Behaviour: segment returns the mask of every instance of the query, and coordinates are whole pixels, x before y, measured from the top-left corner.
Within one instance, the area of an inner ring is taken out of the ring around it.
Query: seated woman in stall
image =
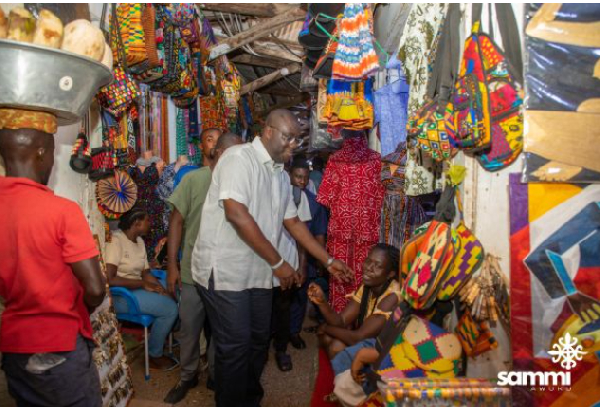
[[[328,303],[322,290],[317,284],[312,283],[309,287],[308,295],[310,300],[319,308],[326,322],[320,326],[318,334],[320,346],[326,350],[330,360],[346,348],[367,340],[374,341],[400,301],[400,288],[397,278],[399,267],[399,251],[395,247],[381,243],[374,246],[370,251],[363,265],[363,283],[354,294],[350,295],[348,304],[340,314],[335,313]]]
[[[144,243],[142,237],[150,231],[150,221],[146,211],[138,207],[134,207],[120,218],[117,231],[113,232],[111,242],[107,245],[105,258],[108,281],[111,287],[123,287],[129,289],[138,302],[141,313],[152,315],[156,318],[151,327],[148,345],[148,351],[150,359],[150,368],[157,370],[170,370],[177,367],[177,362],[163,355],[165,340],[169,334],[178,316],[178,309],[176,303],[168,294],[164,286],[151,274]],[[124,298],[116,296],[114,300],[114,308],[117,313],[125,313],[129,312],[127,304]]]

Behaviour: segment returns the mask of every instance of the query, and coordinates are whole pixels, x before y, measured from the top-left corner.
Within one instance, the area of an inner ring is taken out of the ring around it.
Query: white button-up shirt
[[[299,266],[299,259],[297,245],[296,241],[286,229],[283,229],[277,248],[278,252],[286,262],[288,262],[293,269],[297,270]],[[310,211],[310,207],[307,196],[304,191],[301,191],[301,199],[297,207],[298,217],[301,222],[309,222],[312,218]],[[273,287],[280,287],[280,282],[277,277],[273,277]]]
[[[222,200],[232,199],[246,206],[265,237],[276,248],[282,232],[284,219],[290,219],[297,216],[297,210],[293,199],[289,176],[283,169],[283,164],[275,164],[258,136],[253,142],[229,148],[220,159],[213,173],[212,181],[203,209],[200,230],[192,254],[192,273],[194,281],[204,287],[208,287],[208,282],[212,271],[216,290],[235,291],[256,288],[272,289],[273,274],[269,264],[254,252],[246,243],[241,240],[231,223],[226,220]]]

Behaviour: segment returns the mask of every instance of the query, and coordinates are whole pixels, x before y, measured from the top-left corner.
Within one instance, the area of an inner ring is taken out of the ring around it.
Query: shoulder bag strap
[[[496,10],[497,20],[502,41],[505,55],[514,70],[515,79],[522,84],[523,82],[523,64],[521,44],[519,32],[514,12],[510,3],[496,3]]]

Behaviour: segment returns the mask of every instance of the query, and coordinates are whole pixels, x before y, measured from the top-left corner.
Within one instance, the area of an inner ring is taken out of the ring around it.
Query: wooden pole
[[[300,71],[300,64],[290,64],[290,65],[257,79],[250,83],[245,85],[241,87],[240,94],[242,95],[253,92],[278,80],[285,76],[295,73]]]
[[[200,9],[210,11],[245,15],[257,17],[265,17],[270,18],[286,12],[296,7],[295,5],[276,3],[197,3]]]
[[[260,56],[256,56],[248,54],[244,54],[233,57],[229,61],[239,64],[250,65],[255,66],[272,68],[276,69],[280,69],[288,65],[289,61],[283,59],[272,57]]]
[[[225,55],[243,46],[253,42],[258,39],[266,37],[278,29],[287,25],[292,22],[303,19],[306,15],[305,11],[297,7],[283,13],[272,18],[264,20],[256,24],[247,30],[221,41],[218,46],[214,47],[211,51],[210,55],[210,59],[214,59],[222,55]]]

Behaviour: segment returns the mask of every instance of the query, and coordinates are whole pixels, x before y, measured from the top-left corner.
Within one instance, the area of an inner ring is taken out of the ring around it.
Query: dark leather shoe
[[[306,344],[305,342],[300,335],[301,334],[292,334],[290,337],[290,342],[293,347],[297,349],[304,349],[306,348]]]
[[[167,395],[164,400],[165,403],[174,404],[179,402],[183,400],[187,394],[190,389],[196,387],[198,384],[198,378],[197,375],[194,379],[187,381],[179,381],[175,387],[171,389]]]
[[[276,352],[275,359],[276,357],[276,362],[279,369],[284,372],[289,371],[291,371],[293,367],[291,359],[291,356],[284,352]]]

